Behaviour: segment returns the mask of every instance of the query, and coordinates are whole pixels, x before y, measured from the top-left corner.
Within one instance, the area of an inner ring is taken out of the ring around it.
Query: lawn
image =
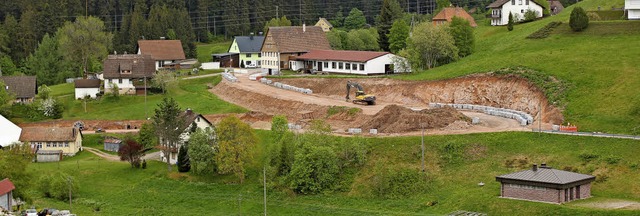
[[[366,193],[371,172],[376,166],[413,168],[417,171],[420,164],[420,137],[404,137],[369,139],[371,147],[367,163],[356,172],[350,190],[342,192],[330,192],[319,195],[293,195],[286,190],[269,188],[267,209],[270,215],[390,215],[411,215],[444,214],[458,210],[481,212],[493,215],[638,215],[637,211],[592,209],[570,204],[560,205],[521,201],[498,198],[500,185],[495,181],[494,176],[519,170],[515,168],[505,168],[504,161],[515,158],[527,158],[528,163],[545,163],[558,168],[571,167],[585,173],[598,173],[609,178],[605,181],[593,184],[592,193],[596,201],[604,199],[620,199],[640,201],[640,188],[635,180],[640,179],[637,141],[515,132],[507,133],[442,136],[430,136],[425,138],[429,184],[427,191],[417,191],[408,197],[395,199],[385,199],[372,196]],[[229,215],[234,214],[255,215],[262,214],[263,204],[261,166],[255,162],[250,165],[245,183],[241,185],[228,182],[235,177],[214,175],[200,176],[173,172],[168,173],[164,164],[150,161],[148,169],[133,169],[126,163],[105,161],[83,151],[79,156],[68,158],[60,163],[44,163],[32,164],[29,168],[36,177],[49,170],[61,170],[74,176],[81,183],[80,191],[74,194],[77,201],[73,205],[74,213],[81,215]],[[45,198],[37,198],[36,206],[68,209],[69,203]],[[579,158],[584,152],[599,156],[596,160],[585,162]],[[261,142],[259,148],[263,149],[270,132],[258,131]],[[90,202],[101,202],[100,211],[96,212]],[[456,146],[455,151],[443,151],[445,145]],[[610,163],[610,157],[619,157],[618,162]],[[476,185],[480,182],[485,182],[484,188]],[[427,203],[437,203],[431,206]]]
[[[232,41],[223,41],[221,42],[216,42],[208,44],[201,44],[197,45],[197,58],[200,63],[207,62],[213,61],[212,60],[211,54],[220,53],[226,53],[231,45]]]
[[[124,120],[143,119],[152,116],[157,105],[165,95],[159,94],[151,94],[147,96],[145,105],[145,96],[136,96],[122,95],[116,100],[105,97],[99,100],[92,100],[87,103],[87,112],[85,112],[83,102],[64,95],[58,97],[65,105],[65,111],[62,119],[84,119]],[[166,96],[174,98],[182,109],[190,108],[196,112],[203,114],[228,113],[237,113],[246,112],[246,109],[224,101],[208,91],[207,86],[209,83],[214,85],[220,82],[221,78],[217,76],[187,80],[179,80],[177,87],[170,89]]]
[[[640,21],[613,21],[591,22],[590,27],[580,33],[571,32],[568,25],[570,12],[577,5],[589,10],[597,10],[598,5],[604,8],[619,7],[625,4],[623,0],[591,0],[581,2],[565,9],[561,14],[530,23],[516,25],[511,33],[505,27],[486,26],[485,22],[475,30],[476,38],[476,52],[471,55],[456,62],[430,70],[398,77],[402,79],[419,80],[434,80],[452,78],[474,73],[482,73],[506,67],[525,66],[556,77],[569,83],[570,87],[563,112],[567,121],[578,126],[582,131],[598,131],[616,133],[640,134],[640,96],[636,93],[640,83],[639,62],[640,48],[637,44],[640,39]],[[526,39],[526,37],[552,21],[559,21],[563,22],[550,37],[543,39]]]

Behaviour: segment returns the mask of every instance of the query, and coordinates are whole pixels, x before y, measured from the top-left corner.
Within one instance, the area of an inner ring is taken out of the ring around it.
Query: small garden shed
[[[106,137],[104,140],[104,150],[114,152],[118,152],[120,147],[121,147],[122,141],[122,140],[112,137]]]

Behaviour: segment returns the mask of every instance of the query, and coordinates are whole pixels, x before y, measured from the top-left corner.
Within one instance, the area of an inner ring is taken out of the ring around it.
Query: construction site
[[[468,76],[454,79],[434,81],[407,81],[385,78],[281,78],[273,77],[265,78],[257,75],[237,74],[223,74],[223,81],[210,90],[222,99],[246,108],[252,112],[239,115],[241,119],[249,123],[255,128],[269,129],[272,115],[286,115],[291,129],[305,131],[313,119],[322,119],[331,125],[334,134],[355,134],[388,136],[417,135],[425,128],[427,134],[453,134],[510,131],[529,131],[534,128],[550,129],[552,124],[561,124],[563,120],[562,111],[550,104],[539,89],[524,79],[516,77],[499,77],[488,74]],[[211,121],[216,121],[220,116],[207,116]]]

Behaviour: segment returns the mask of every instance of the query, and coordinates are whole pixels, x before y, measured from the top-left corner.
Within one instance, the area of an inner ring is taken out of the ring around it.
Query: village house
[[[454,17],[458,17],[466,20],[469,21],[471,27],[477,27],[477,25],[474,18],[462,8],[460,7],[447,7],[449,8],[444,8],[442,11],[432,18],[434,26],[442,25],[448,23],[450,23],[453,18]]]
[[[324,18],[320,17],[318,21],[315,25],[316,26],[321,27],[324,32],[328,32],[332,30],[333,29],[333,25],[327,20]]]
[[[110,55],[103,61],[104,93],[110,93],[113,85],[117,85],[120,94],[134,94],[143,95],[149,86],[152,79],[156,72],[153,59],[148,55],[125,54],[123,55]]]
[[[20,135],[22,131],[22,129],[4,117],[4,116],[0,115],[0,149],[7,147],[17,142],[19,142]]]
[[[11,211],[14,204],[13,203],[13,190],[15,190],[15,187],[13,183],[7,178],[6,178],[1,181],[0,182],[0,208]]]
[[[507,198],[534,201],[552,203],[558,203],[558,204],[591,197],[591,183],[595,180],[594,176],[554,169],[543,163],[539,168],[535,163],[531,169],[513,173],[497,176],[495,180],[501,183],[500,197]]]
[[[514,22],[520,21],[524,19],[524,15],[528,10],[532,10],[536,12],[536,18],[542,17],[544,8],[539,4],[532,0],[498,0],[486,6],[491,10],[491,14],[487,16],[491,19],[491,25],[495,26],[506,25],[508,24],[509,14],[511,13],[514,17]]]
[[[0,80],[5,84],[5,90],[15,95],[15,103],[31,103],[34,99],[37,92],[36,77],[34,76],[0,76]]]
[[[277,74],[282,70],[290,69],[289,61],[296,57],[313,50],[332,50],[326,36],[321,27],[315,26],[308,27],[304,25],[302,26],[270,27],[269,28],[261,48],[262,56],[261,54],[262,68],[263,72],[270,75]]]
[[[403,72],[410,72],[410,69],[405,69],[402,65],[407,65],[405,59],[388,52],[360,51],[332,50],[313,50],[309,52],[294,58],[290,63],[292,70],[304,69],[305,70],[314,70],[320,72],[363,75],[370,75],[389,74]]]
[[[72,156],[82,150],[82,135],[79,129],[72,127],[28,127],[23,129],[19,140],[24,143],[28,143],[35,149],[37,154],[43,153],[39,151],[62,151],[62,155]]]
[[[264,37],[261,32],[258,36],[254,36],[252,32],[250,36],[235,36],[233,42],[228,50],[228,53],[238,54],[239,56],[238,60],[236,60],[240,67],[247,68],[256,68],[261,66],[260,57],[261,59],[261,47],[264,40]]]
[[[180,62],[186,59],[184,51],[182,44],[180,40],[138,40],[138,50],[137,54],[142,55],[150,55],[155,62],[155,70],[159,70],[161,68],[167,68],[180,69]]]
[[[78,99],[82,99],[88,96],[89,97],[93,99],[97,98],[97,96],[100,92],[100,88],[101,82],[99,79],[77,79],[79,80],[74,80],[75,94],[75,98]]]
[[[191,133],[195,132],[198,128],[199,129],[205,130],[206,128],[210,128],[214,125],[210,122],[200,114],[194,112],[189,108],[180,114],[180,118],[184,119],[182,127],[177,130],[184,131],[180,136],[180,141],[177,145],[173,146],[168,146],[161,137],[160,141],[162,146],[169,149],[170,164],[176,164],[178,152],[182,144],[187,144],[190,138]],[[167,162],[164,151],[161,151],[161,160]]]
[[[625,12],[627,15],[627,19],[632,20],[640,20],[640,0],[625,0],[625,7],[624,5]]]

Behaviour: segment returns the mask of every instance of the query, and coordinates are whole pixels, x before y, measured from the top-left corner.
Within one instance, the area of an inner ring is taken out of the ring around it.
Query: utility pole
[[[422,135],[421,142],[422,158],[422,172],[424,172],[426,171],[425,164],[425,153],[424,136],[424,131],[425,133],[424,126],[424,122],[421,124],[422,128]]]
[[[274,6],[276,7],[276,18],[279,18],[279,6],[278,5]]]
[[[145,72],[144,81],[145,95],[144,100],[145,98],[145,119],[149,119],[148,115],[147,106],[147,79],[146,74]]]
[[[266,188],[266,166],[264,166],[263,169],[263,183],[264,199],[264,215],[266,216],[267,214],[267,205]]]

